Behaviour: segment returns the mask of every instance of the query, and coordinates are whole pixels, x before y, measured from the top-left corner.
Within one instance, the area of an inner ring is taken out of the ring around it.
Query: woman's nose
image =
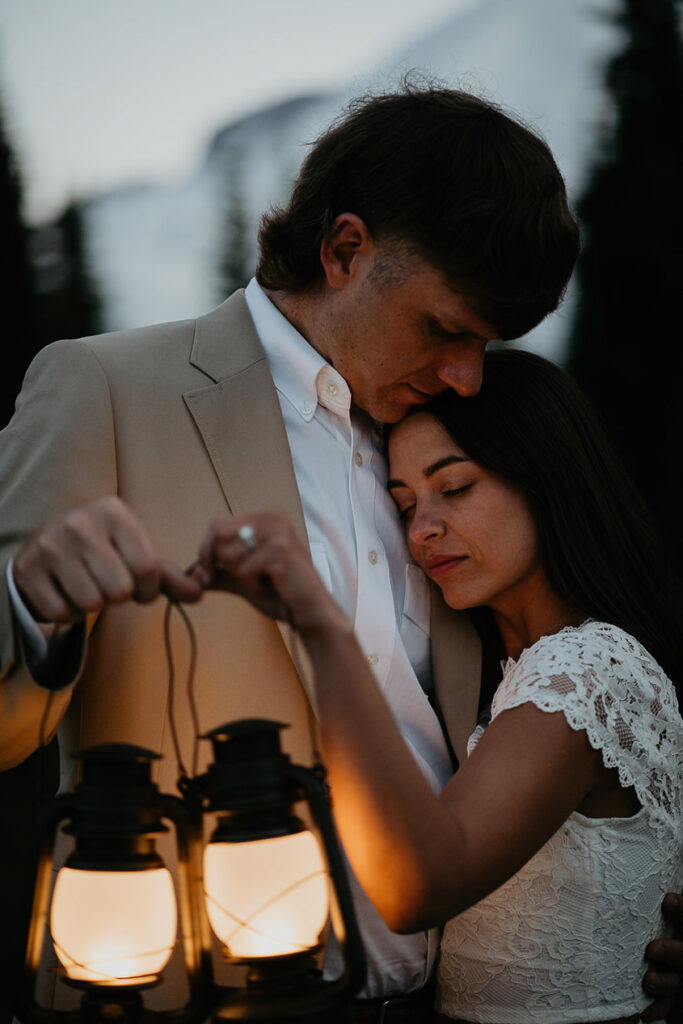
[[[445,530],[443,520],[431,510],[416,508],[415,512],[409,524],[408,535],[409,539],[415,543],[422,544],[426,543],[428,540],[442,536]]]

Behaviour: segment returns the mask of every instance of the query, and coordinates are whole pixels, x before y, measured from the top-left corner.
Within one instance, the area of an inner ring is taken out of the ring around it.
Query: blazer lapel
[[[265,356],[241,293],[237,293],[213,313],[199,319],[190,361],[215,382],[204,388],[188,392],[183,397],[202,437],[231,512],[235,516],[275,506],[288,513],[302,539],[306,540],[305,525],[288,443],[278,399]]]
[[[476,726],[482,665],[481,642],[467,615],[453,611],[445,603],[438,588],[432,587],[431,626],[432,660],[436,691],[443,718],[452,745],[459,762],[463,763],[466,756],[468,738]]]
[[[198,319],[190,362],[212,379],[211,385],[184,393],[183,398],[203,440],[231,513],[236,516],[275,507],[287,513],[302,542],[308,547],[306,526],[281,410],[264,351],[257,335],[242,292],[237,292],[213,312]],[[297,651],[294,660],[309,699],[313,703],[314,688],[309,663]],[[277,623],[289,653],[293,655],[290,628],[284,623]]]

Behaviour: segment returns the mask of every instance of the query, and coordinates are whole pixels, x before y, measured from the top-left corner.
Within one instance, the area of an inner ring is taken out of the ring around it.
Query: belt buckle
[[[391,999],[385,999],[381,1004],[378,1011],[376,1024],[385,1024],[386,1019],[388,1011],[391,1005],[392,1001]]]
[[[392,1009],[410,1006],[414,1001],[415,993],[407,996],[400,996],[390,997],[384,1000],[379,1006],[376,1019],[376,1024],[390,1024],[392,1015]]]

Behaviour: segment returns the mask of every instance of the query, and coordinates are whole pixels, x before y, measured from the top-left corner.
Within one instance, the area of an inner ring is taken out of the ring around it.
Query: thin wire
[[[44,749],[47,745],[47,727],[55,694],[55,690],[49,690],[41,718],[39,729],[39,748],[38,788],[37,799],[41,800],[47,798],[48,784],[46,758]],[[49,662],[50,649],[58,633],[58,625],[54,623],[47,639],[48,657]]]
[[[292,659],[302,688],[304,693],[313,760],[316,766],[323,765],[323,759],[317,744],[318,731],[317,724],[312,702],[303,685],[305,675],[301,658],[301,641],[299,633],[294,624],[291,609],[285,604],[286,618],[288,629]]]
[[[310,873],[306,876],[298,879],[275,894],[259,906],[252,910],[248,918],[241,918],[220,902],[204,886],[204,893],[206,900],[237,925],[224,942],[228,947],[241,930],[245,930],[259,936],[284,945],[296,945],[302,950],[310,949],[309,945],[303,945],[291,939],[283,939],[278,935],[266,931],[252,923],[254,918],[261,914],[270,907],[275,905],[287,896],[299,889],[316,878],[330,876],[330,872],[322,869]]]
[[[164,616],[164,641],[168,668],[169,722],[180,777],[194,778],[197,772],[200,731],[195,689],[195,682],[197,658],[197,645],[196,634],[189,616],[182,605],[172,598],[168,598]],[[190,660],[187,677],[186,690],[191,714],[194,733],[192,757],[192,772],[189,776],[183,762],[175,719],[175,670],[171,640],[170,621],[173,609],[179,614],[186,628],[190,644]],[[301,640],[294,623],[291,609],[282,601],[285,622],[288,628],[290,650],[295,669],[304,694],[313,760],[315,765],[322,765],[323,761],[317,742],[318,735],[317,724],[312,704],[303,684],[305,676],[301,654]],[[187,572],[192,570],[192,565]]]
[[[97,980],[106,981],[124,981],[128,984],[137,979],[142,979],[159,974],[159,971],[152,971],[148,970],[136,975],[127,975],[124,980],[118,975],[100,969],[95,965],[112,958],[108,957],[102,957],[85,962],[76,959],[54,936],[51,924],[48,931],[55,950],[63,965],[52,969],[55,973],[68,976],[68,969],[75,966],[97,976]],[[179,943],[177,937],[171,945],[152,950],[148,950],[132,955],[136,958],[143,958],[158,957],[162,954],[168,954],[167,961]],[[64,963],[65,959],[69,961],[68,965]]]
[[[200,737],[200,731],[198,713],[195,696],[194,683],[196,673],[197,655],[197,647],[196,634],[189,617],[182,605],[175,603],[175,608],[185,623],[190,643],[190,661],[187,678],[186,691],[190,708],[194,734],[192,757],[192,777],[196,776],[198,759],[198,748]]]
[[[51,708],[55,695],[55,691],[49,691],[41,719],[39,730],[39,747],[41,748],[47,746],[47,724],[49,717]]]
[[[180,777],[187,777],[188,774],[183,762],[176,726],[174,712],[175,690],[175,671],[170,633],[170,620],[175,602],[169,598],[165,609],[163,630],[164,634],[164,642],[168,668],[169,718],[169,723]]]

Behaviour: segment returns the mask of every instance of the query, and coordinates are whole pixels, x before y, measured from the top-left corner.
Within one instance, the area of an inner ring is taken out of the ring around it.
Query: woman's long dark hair
[[[597,619],[613,623],[634,636],[652,654],[673,681],[682,705],[683,625],[679,587],[645,505],[608,440],[596,412],[571,377],[549,361],[521,350],[496,350],[486,354],[482,388],[475,397],[462,398],[450,390],[418,410],[433,414],[470,458],[524,492],[536,525],[542,566],[553,589],[568,605]]]

